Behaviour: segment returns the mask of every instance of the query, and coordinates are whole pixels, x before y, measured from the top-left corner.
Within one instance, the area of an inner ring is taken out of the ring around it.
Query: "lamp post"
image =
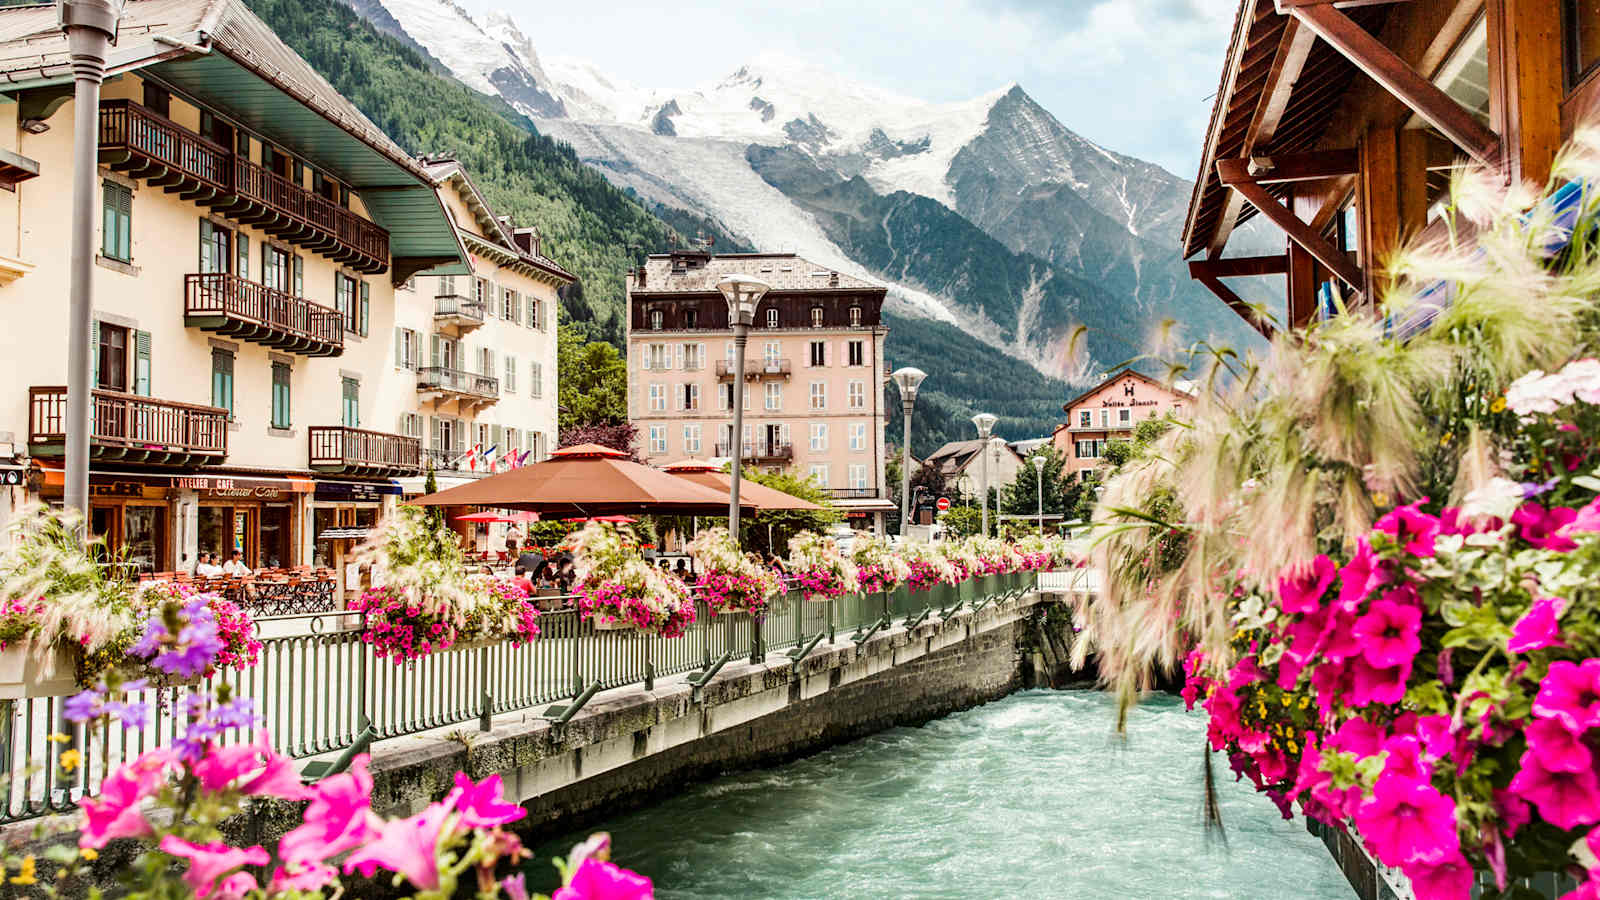
[[[755,312],[761,298],[770,290],[770,286],[762,280],[746,275],[733,274],[724,277],[716,283],[726,302],[734,337],[735,354],[732,391],[733,419],[730,447],[732,460],[729,514],[728,518],[730,535],[736,547],[740,545],[739,521],[740,513],[739,497],[742,472],[742,439],[744,379],[744,366],[749,330],[754,321]]]
[[[909,494],[910,462],[911,417],[920,385],[926,377],[926,373],[913,367],[902,367],[890,375],[900,391],[903,414],[902,483],[902,517],[900,525],[900,534],[903,541],[908,534],[909,512],[912,506]]]
[[[66,444],[63,498],[65,507],[82,515],[88,512],[88,464],[90,437],[91,348],[89,344],[93,292],[95,203],[97,192],[100,87],[104,79],[108,46],[114,45],[123,4],[120,0],[57,0],[58,22],[66,35],[74,82],[73,187],[70,255],[69,334],[66,418],[65,422]]]
[[[1036,470],[1038,490],[1038,503],[1037,512],[1039,533],[1043,535],[1042,476],[1043,471],[1048,462],[1047,456],[1036,452],[1032,459],[1032,463]]]
[[[989,440],[993,427],[998,420],[997,416],[987,413],[979,413],[971,419],[977,429],[980,440],[981,468],[981,521],[982,533],[986,538],[989,534],[988,493],[989,485]]]

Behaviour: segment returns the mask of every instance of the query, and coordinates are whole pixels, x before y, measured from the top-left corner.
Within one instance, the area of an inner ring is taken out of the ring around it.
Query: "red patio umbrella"
[[[606,516],[583,517],[563,519],[566,523],[589,522],[596,522],[616,524],[631,524],[637,521],[635,518],[622,515],[610,515]]]
[[[822,509],[816,504],[758,483],[743,477],[740,485],[741,507],[753,504],[758,510],[774,510],[814,511]],[[682,479],[727,493],[731,491],[731,474],[723,472],[718,468],[698,460],[685,460],[662,467],[666,471]]]
[[[493,511],[482,511],[453,517],[455,521],[487,523],[503,522],[510,521],[509,517]]]
[[[714,489],[629,460],[626,454],[600,445],[589,444],[555,450],[547,460],[411,500],[415,506],[473,506],[531,511],[553,516],[586,518],[604,515],[637,514],[708,515],[726,514],[729,500],[727,491]],[[742,500],[741,506],[754,510],[757,504]]]

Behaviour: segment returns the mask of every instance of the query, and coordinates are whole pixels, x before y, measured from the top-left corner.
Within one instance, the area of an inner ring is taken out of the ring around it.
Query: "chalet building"
[[[507,217],[497,216],[460,163],[452,159],[423,160],[427,172],[438,182],[442,201],[467,252],[471,274],[419,276],[401,290],[395,337],[395,366],[416,373],[418,408],[402,415],[399,431],[423,441],[423,453],[436,470],[441,490],[463,480],[546,458],[557,434],[557,290],[575,278],[541,253],[541,239],[535,227],[515,227]],[[420,478],[405,483],[409,494]],[[415,302],[403,295],[414,290]]]
[[[99,110],[101,215],[96,223],[90,525],[142,571],[192,568],[197,552],[241,550],[252,568],[332,563],[335,536],[361,535],[422,471],[430,419],[498,403],[459,403],[423,365],[434,362],[423,342],[436,334],[437,280],[414,284],[418,272],[468,279],[483,273],[547,304],[565,274],[471,211],[458,167],[424,165],[398,147],[237,0],[132,0],[124,11]],[[10,317],[0,339],[0,461],[25,474],[0,509],[3,518],[27,498],[58,502],[63,492],[71,176],[74,118],[70,67],[53,6],[0,8],[0,168],[0,315]],[[541,360],[553,395],[553,340],[521,323],[519,367]],[[549,433],[551,417],[523,383],[514,413],[523,432]]]
[[[946,443],[929,455],[924,464],[934,467],[943,477],[947,492],[976,501],[983,493],[984,462],[981,453],[984,441],[973,439]],[[991,439],[988,464],[988,486],[997,491],[1014,480],[1024,464],[1024,457],[1014,446],[1001,440]]]
[[[1559,146],[1600,91],[1600,6],[1574,0],[1422,0],[1348,3],[1319,0],[1242,0],[1223,71],[1182,240],[1191,273],[1259,329],[1270,333],[1222,279],[1272,274],[1287,276],[1286,321],[1299,325],[1336,308],[1336,298],[1351,308],[1370,307],[1382,259],[1402,238],[1444,228],[1440,219],[1451,167],[1467,159],[1497,166],[1509,177],[1544,184]],[[1237,226],[1259,213],[1288,235],[1285,254],[1230,259],[1226,245]]]
[[[1062,406],[1067,421],[1055,429],[1052,438],[1054,449],[1066,458],[1064,473],[1078,479],[1099,465],[1106,444],[1115,440],[1130,440],[1139,421],[1166,415],[1182,416],[1192,405],[1193,398],[1186,383],[1181,382],[1170,388],[1156,380],[1131,369],[1123,369]]]
[[[828,490],[856,527],[881,529],[883,513],[894,508],[885,485],[885,329],[880,316],[886,288],[835,272],[792,254],[714,254],[700,249],[649,256],[644,265],[627,276],[629,415],[641,438],[641,455],[653,464],[689,459],[722,459],[731,456],[733,381],[744,377],[744,418],[741,454],[746,465],[771,471],[790,470]],[[756,311],[743,373],[734,372],[734,348],[726,303],[715,284],[728,274],[749,274],[772,286]]]

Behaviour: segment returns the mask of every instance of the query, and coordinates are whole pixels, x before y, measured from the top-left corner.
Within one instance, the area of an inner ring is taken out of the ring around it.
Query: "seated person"
[[[196,566],[195,575],[199,577],[213,578],[222,576],[223,568],[215,564],[215,555],[210,552],[201,552]]]
[[[237,577],[244,577],[252,574],[252,570],[244,563],[241,550],[234,549],[226,563],[221,568],[222,574]]]
[[[687,581],[691,575],[687,560],[679,558],[674,568],[674,573],[681,579]]]

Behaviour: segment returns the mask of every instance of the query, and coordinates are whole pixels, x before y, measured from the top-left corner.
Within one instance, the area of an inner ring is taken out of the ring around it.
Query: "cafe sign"
[[[174,479],[174,486],[180,489],[193,490],[203,493],[210,497],[236,499],[277,499],[286,493],[294,493],[304,489],[297,483],[289,480],[207,475],[203,476],[182,476]]]

